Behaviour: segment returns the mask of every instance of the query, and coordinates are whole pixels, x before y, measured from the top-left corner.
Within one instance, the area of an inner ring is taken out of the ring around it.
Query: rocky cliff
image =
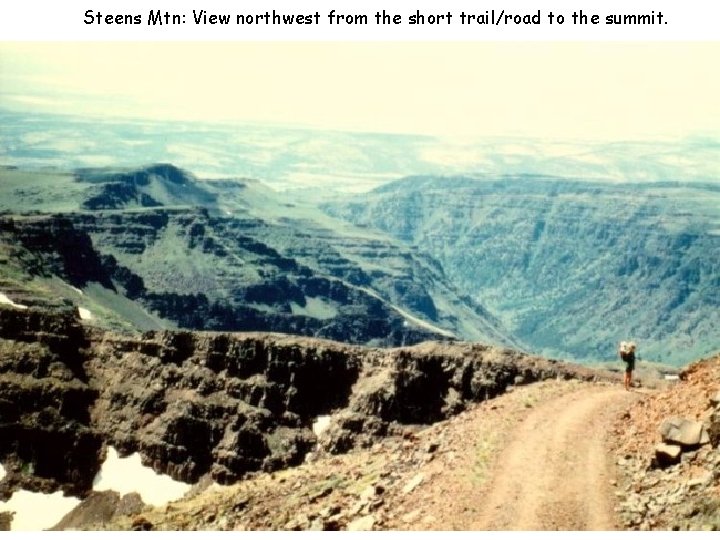
[[[168,164],[130,170],[80,170],[74,176],[46,177],[4,170],[0,194],[7,195],[6,214],[0,217],[0,251],[6,250],[20,280],[37,279],[45,289],[58,285],[47,281],[57,277],[86,295],[81,300],[95,304],[95,323],[116,328],[157,329],[174,326],[199,330],[242,331],[277,331],[363,344],[394,346],[453,336],[521,347],[482,306],[451,286],[437,262],[389,238],[340,225],[314,210],[280,202],[276,196],[249,180],[202,181]],[[33,182],[66,186],[66,194],[53,201],[31,197]],[[0,265],[0,278],[9,273],[6,266]]]
[[[475,344],[425,343],[414,347],[385,350],[350,346],[323,340],[277,335],[175,331],[149,332],[135,338],[82,327],[76,313],[9,307],[0,309],[1,390],[0,458],[8,473],[0,485],[0,492],[5,499],[17,487],[48,491],[58,488],[79,495],[87,494],[109,444],[124,454],[139,452],[144,463],[179,480],[194,482],[207,475],[222,483],[234,481],[255,470],[270,471],[301,463],[316,447],[335,453],[370,444],[408,424],[431,423],[462,411],[468,403],[493,397],[511,386],[549,378],[593,378],[613,376],[508,350]],[[311,427],[319,415],[331,415],[330,427],[318,439]]]
[[[0,307],[0,457],[8,473],[0,483],[0,498],[7,499],[15,488],[23,487],[36,491],[50,492],[60,489],[69,494],[80,494],[89,490],[100,467],[103,439],[101,433],[91,425],[90,412],[99,395],[87,370],[87,349],[90,343],[76,315],[72,311],[52,312],[37,308],[23,309]]]

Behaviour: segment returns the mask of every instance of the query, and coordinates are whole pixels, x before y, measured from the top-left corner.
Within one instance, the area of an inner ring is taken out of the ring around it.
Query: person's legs
[[[627,382],[626,389],[630,390],[632,387],[632,376],[635,366],[635,359],[634,355],[629,359],[631,360],[627,363],[626,370],[626,376]]]
[[[626,390],[630,390],[631,385],[632,381],[632,371],[630,368],[626,368],[624,375],[624,385]]]

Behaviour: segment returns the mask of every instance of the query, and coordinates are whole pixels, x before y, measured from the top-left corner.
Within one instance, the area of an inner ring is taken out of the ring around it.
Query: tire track
[[[483,530],[611,530],[615,528],[612,494],[610,481],[613,476],[612,463],[605,449],[605,439],[612,417],[638,398],[636,394],[614,387],[586,389],[568,394],[537,407],[516,429],[496,466],[487,497],[482,503],[479,519],[473,528]]]

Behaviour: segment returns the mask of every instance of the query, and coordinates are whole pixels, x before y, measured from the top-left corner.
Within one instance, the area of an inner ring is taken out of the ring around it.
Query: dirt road
[[[613,513],[613,464],[606,451],[605,439],[612,417],[631,403],[638,395],[618,387],[588,388],[559,397],[537,406],[513,431],[495,466],[479,511],[479,516],[471,528],[477,530],[613,530],[616,525]]]

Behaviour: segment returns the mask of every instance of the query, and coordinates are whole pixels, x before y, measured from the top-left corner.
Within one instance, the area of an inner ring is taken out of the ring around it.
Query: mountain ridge
[[[231,330],[271,330],[333,338],[355,343],[402,345],[434,337],[470,335],[497,343],[516,343],[478,303],[456,293],[437,264],[383,235],[345,226],[309,208],[286,202],[258,183],[247,179],[201,180],[175,166],[160,164],[138,169],[90,169],[71,174],[48,174],[11,170],[3,170],[4,211],[3,236],[11,251],[18,242],[35,262],[24,265],[31,274],[70,278],[69,285],[82,289],[91,282],[100,284],[107,293],[93,287],[84,298],[100,302],[99,309],[112,311],[119,294],[137,305],[133,318],[154,325],[141,311],[147,310],[172,325],[200,329]],[[82,276],[84,263],[91,263],[90,276]],[[37,199],[50,185],[51,198]],[[178,185],[184,186],[180,192],[168,189]]]
[[[720,301],[720,198],[713,183],[679,182],[600,183],[537,175],[435,177],[431,175],[403,178],[363,195],[331,196],[323,205],[278,193],[252,179],[201,179],[170,164],[156,164],[141,168],[93,168],[71,173],[3,169],[1,213],[20,224],[53,214],[87,236],[106,268],[100,309],[113,311],[127,291],[138,306],[132,319],[167,328],[182,326],[214,329],[279,330],[366,343],[400,345],[434,336],[502,343],[550,356],[592,361],[613,359],[619,339],[636,339],[644,358],[678,364],[716,350]],[[358,313],[370,316],[360,329],[352,329]],[[324,329],[332,317],[339,317],[337,327]]]

